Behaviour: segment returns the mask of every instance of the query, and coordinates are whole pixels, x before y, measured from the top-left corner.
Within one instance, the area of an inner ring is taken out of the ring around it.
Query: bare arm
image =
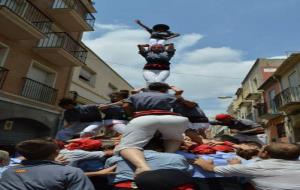
[[[140,20],[135,20],[136,23],[140,26],[146,30],[147,30],[150,34],[152,30],[147,26],[143,24]]]
[[[170,89],[174,91],[175,92],[175,96],[179,95],[183,95],[182,94],[184,91],[183,90],[178,88],[175,86],[170,86]]]
[[[264,132],[264,128],[262,127],[257,127],[259,128],[255,128],[247,130],[241,131],[237,131],[238,134],[242,134],[257,133],[263,133]]]
[[[137,45],[140,53],[142,53],[146,52],[146,51],[145,47],[149,47],[149,45],[148,44],[145,44],[141,45]]]
[[[89,177],[100,176],[104,176],[117,174],[115,172],[115,170],[117,166],[115,165],[113,166],[112,166],[108,168],[101,170],[93,172],[85,172],[85,175]]]
[[[134,115],[134,110],[130,103],[124,103],[122,106],[122,107],[127,115],[130,116],[130,117]]]
[[[180,34],[176,33],[174,33],[174,34],[170,36],[165,38],[167,40],[180,36]]]

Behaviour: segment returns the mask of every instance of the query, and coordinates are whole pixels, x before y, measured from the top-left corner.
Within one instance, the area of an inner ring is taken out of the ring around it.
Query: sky
[[[299,23],[300,17],[299,11],[300,0],[253,0],[249,1],[233,0],[174,0],[170,1],[156,0],[95,0],[95,5],[97,10],[95,28],[94,32],[85,33],[83,39],[84,43],[97,53],[100,57],[130,83],[135,87],[141,87],[146,84],[142,76],[142,71],[145,61],[138,53],[136,45],[148,42],[149,34],[134,23],[134,19],[139,19],[149,26],[160,23],[168,24],[174,32],[182,34],[171,42],[175,43],[176,54],[171,61],[171,74],[167,82],[184,90],[184,98],[196,101],[209,117],[219,113],[225,113],[228,106],[232,99],[218,99],[219,96],[233,96],[251,67],[257,58],[270,58],[286,56],[289,51],[300,51]]]

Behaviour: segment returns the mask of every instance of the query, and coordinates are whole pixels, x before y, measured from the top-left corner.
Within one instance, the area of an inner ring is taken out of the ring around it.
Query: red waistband
[[[180,187],[178,187],[175,189],[173,190],[194,190],[194,186],[190,184],[186,185],[184,185]]]
[[[144,69],[147,69],[145,70],[150,69],[154,69],[154,68],[158,70],[169,70],[170,68],[170,66],[166,64],[154,63],[148,63],[144,66]]]
[[[114,187],[121,188],[136,189],[137,189],[137,187],[135,183],[136,182],[130,181],[123,181],[125,182],[121,182],[114,184]]]
[[[134,118],[142,116],[151,115],[179,115],[179,114],[166,110],[146,110],[148,111],[143,111],[135,112],[134,114]]]

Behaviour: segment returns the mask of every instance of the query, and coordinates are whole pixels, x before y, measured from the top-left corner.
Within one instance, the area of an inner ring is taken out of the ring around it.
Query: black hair
[[[148,87],[149,90],[163,92],[168,92],[166,91],[170,88],[168,84],[166,83],[156,82],[152,82],[154,83],[150,83]]]
[[[50,140],[38,139],[40,140],[29,140],[21,142],[16,145],[16,151],[26,158],[28,160],[45,160],[47,159],[53,154],[57,151],[59,150],[59,149],[58,145],[54,142]]]
[[[68,105],[74,105],[75,107],[76,103],[73,99],[69,98],[64,98],[62,99],[61,99],[58,105],[61,107]]]
[[[298,145],[286,143],[270,143],[272,144],[268,145],[264,148],[264,151],[266,151],[270,157],[271,158],[277,159],[292,160],[298,160],[298,159],[300,155],[300,148]]]

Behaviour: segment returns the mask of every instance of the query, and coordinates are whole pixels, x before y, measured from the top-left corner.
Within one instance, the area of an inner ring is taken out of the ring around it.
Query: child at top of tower
[[[164,45],[165,41],[179,36],[180,34],[169,31],[170,27],[168,25],[164,24],[157,24],[152,27],[152,29],[145,25],[139,20],[134,21],[140,26],[146,30],[151,34],[149,44],[151,46],[155,44],[160,44]]]

